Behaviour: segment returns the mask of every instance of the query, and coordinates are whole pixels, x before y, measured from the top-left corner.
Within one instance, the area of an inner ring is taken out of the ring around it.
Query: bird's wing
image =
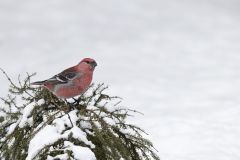
[[[73,69],[74,68],[70,68],[68,69],[67,69],[60,73],[54,76],[47,80],[49,82],[53,84],[60,84],[67,83],[73,79],[80,74]]]

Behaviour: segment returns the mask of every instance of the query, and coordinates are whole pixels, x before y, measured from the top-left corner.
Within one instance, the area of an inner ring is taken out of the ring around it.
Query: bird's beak
[[[93,69],[97,66],[97,63],[95,62],[91,62],[90,64]]]

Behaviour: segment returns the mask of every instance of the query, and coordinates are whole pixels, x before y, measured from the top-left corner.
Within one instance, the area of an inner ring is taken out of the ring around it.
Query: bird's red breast
[[[83,94],[88,88],[91,83],[92,79],[92,73],[86,73],[86,74],[79,76],[79,77],[72,80],[71,83],[67,84],[62,84],[55,86],[55,90],[54,94],[59,97],[62,98],[69,98],[74,97],[78,95]]]

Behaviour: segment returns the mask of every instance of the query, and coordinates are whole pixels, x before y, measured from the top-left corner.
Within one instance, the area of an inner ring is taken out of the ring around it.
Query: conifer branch
[[[160,160],[156,153],[157,151],[151,142],[144,137],[148,134],[139,127],[126,122],[127,117],[143,113],[120,106],[122,99],[116,96],[110,96],[104,92],[109,88],[102,83],[97,85],[92,85],[87,92],[71,100],[63,100],[58,98],[48,91],[41,88],[33,88],[30,84],[30,80],[35,74],[27,74],[27,76],[23,81],[19,75],[16,85],[2,68],[0,68],[2,72],[8,80],[10,84],[9,93],[6,98],[0,98],[4,105],[0,107],[0,112],[4,114],[0,118],[0,156],[4,159],[15,159],[22,160],[30,157],[31,150],[30,146],[39,135],[49,128],[53,128],[59,131],[55,133],[60,137],[41,147],[32,155],[31,159],[44,159],[58,157],[62,155],[66,156],[70,159],[74,159],[75,155],[73,150],[69,147],[68,143],[75,146],[88,148],[94,155],[97,160],[113,160],[122,158],[128,160],[142,160],[149,159]],[[81,138],[77,137],[75,130],[82,133]]]

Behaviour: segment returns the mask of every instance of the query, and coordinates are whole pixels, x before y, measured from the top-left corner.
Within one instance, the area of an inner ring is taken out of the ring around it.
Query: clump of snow
[[[103,120],[106,122],[111,125],[115,125],[116,123],[113,119],[108,117],[104,117]]]
[[[45,100],[43,99],[41,99],[35,104],[40,105],[41,105],[45,103]]]
[[[80,126],[83,128],[91,128],[91,124],[87,121],[80,121]]]
[[[65,141],[64,144],[64,146],[68,148],[72,151],[73,151],[74,157],[77,160],[96,160],[96,158],[94,154],[89,148],[85,147],[77,146],[72,143],[68,141]]]
[[[53,157],[49,155],[47,158],[47,160],[54,160],[58,159],[63,160],[67,160],[68,159],[68,155],[66,154],[60,154],[62,155],[58,155],[54,157]]]
[[[101,129],[102,128],[100,123],[97,121],[95,121],[94,124],[95,124],[97,128]]]
[[[88,107],[87,105],[87,109],[94,110],[96,110],[99,109],[95,106],[89,105]]]
[[[58,128],[55,127],[50,125],[48,125],[45,127],[36,134],[30,142],[28,151],[28,155],[26,159],[27,160],[32,160],[37,154],[39,152],[47,145],[53,144],[56,141],[62,137],[60,133],[58,132]]]
[[[21,118],[18,126],[21,128],[22,128],[27,124],[31,125],[32,124],[32,120],[33,119],[29,118],[29,116],[31,113],[35,105],[35,103],[33,102],[31,103],[24,108],[22,112],[22,118]]]
[[[76,125],[76,121],[79,119],[77,115],[77,111],[75,110],[72,111],[67,114],[66,114],[63,116],[54,120],[53,123],[57,128],[62,131],[63,130],[67,127],[72,127],[72,124],[70,123],[73,123],[73,125]],[[70,116],[70,120],[69,118]]]
[[[15,141],[15,137],[11,139],[9,143],[8,141],[8,146],[12,146]]]
[[[79,128],[76,126],[75,125],[72,129],[67,132],[68,135],[70,131],[73,135],[73,137],[82,141],[87,145],[88,145],[92,148],[95,148],[95,145],[91,142],[85,137],[87,136],[85,132],[84,132]]]
[[[18,121],[15,123],[11,124],[9,128],[8,129],[8,133],[5,135],[10,135],[15,129],[18,125],[19,123],[19,121]]]

